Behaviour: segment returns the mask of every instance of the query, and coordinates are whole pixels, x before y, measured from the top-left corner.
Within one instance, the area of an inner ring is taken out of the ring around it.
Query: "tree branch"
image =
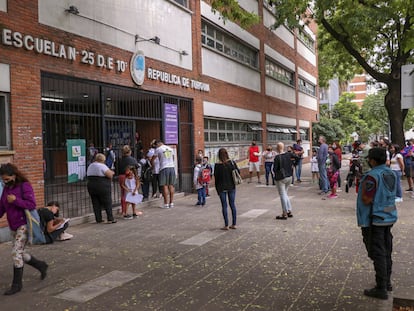
[[[334,38],[343,45],[346,50],[351,54],[362,67],[366,72],[379,82],[387,83],[390,79],[390,75],[380,73],[371,67],[358,51],[355,49],[349,41],[349,37],[343,35],[336,31],[328,21],[324,17],[320,21],[324,27],[332,36]]]

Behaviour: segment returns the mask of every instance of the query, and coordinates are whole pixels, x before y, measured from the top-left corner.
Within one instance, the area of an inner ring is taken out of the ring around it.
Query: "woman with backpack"
[[[22,174],[14,164],[8,163],[0,166],[0,176],[5,186],[0,199],[0,218],[6,213],[9,226],[12,238],[12,255],[14,267],[13,272],[13,279],[11,288],[4,293],[6,295],[12,295],[22,290],[22,285],[23,269],[24,263],[31,265],[41,273],[42,280],[46,277],[48,266],[46,262],[38,260],[26,251],[26,245],[28,241],[28,232],[26,220],[25,209],[30,210],[36,209],[36,202],[33,189],[27,178]]]

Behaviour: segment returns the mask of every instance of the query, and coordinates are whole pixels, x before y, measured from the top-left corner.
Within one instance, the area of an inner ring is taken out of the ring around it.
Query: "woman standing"
[[[272,150],[272,146],[268,145],[266,151],[264,151],[262,156],[263,156],[265,167],[265,174],[266,184],[268,187],[269,183],[269,174],[272,180],[272,185],[275,185],[275,181],[273,175],[271,171],[273,165],[274,159],[277,154],[276,152]]]
[[[22,290],[22,285],[23,267],[25,262],[40,271],[42,280],[46,277],[48,265],[43,261],[38,260],[25,251],[25,249],[28,238],[28,234],[26,222],[25,209],[32,210],[36,208],[36,205],[33,188],[25,176],[19,171],[15,165],[9,163],[1,165],[0,170],[0,174],[5,186],[0,201],[0,218],[7,212],[7,218],[12,238],[12,255],[14,266],[13,281],[10,289],[3,294],[8,295],[12,295]]]
[[[127,213],[127,206],[125,198],[126,198],[126,192],[122,185],[123,185],[126,177],[125,172],[126,168],[129,166],[133,166],[138,167],[138,163],[136,159],[131,155],[132,153],[131,149],[129,145],[124,145],[122,149],[122,158],[119,165],[119,174],[118,179],[121,190],[121,210],[122,214],[125,219],[129,219],[129,215]]]
[[[337,192],[341,192],[341,180],[340,171],[342,164],[342,148],[339,142],[340,141],[334,141],[332,145],[333,150],[337,157],[339,162],[339,166],[337,182]]]
[[[219,162],[215,164],[214,170],[215,186],[221,202],[222,208],[222,212],[224,220],[225,225],[222,230],[236,229],[236,221],[237,213],[235,204],[236,188],[233,179],[232,174],[232,170],[235,169],[239,170],[236,163],[230,160],[226,148],[219,148],[218,154]],[[228,199],[228,203],[230,206],[232,214],[232,224],[229,228],[229,223],[227,209],[227,197]]]
[[[291,210],[291,205],[290,200],[288,196],[288,190],[293,175],[292,156],[289,152],[284,153],[284,145],[281,141],[277,145],[277,150],[278,154],[275,158],[274,163],[274,169],[275,177],[282,207],[282,215],[276,216],[276,219],[285,220],[289,217],[293,217]]]
[[[389,148],[389,150],[391,158],[390,163],[390,167],[395,173],[397,177],[397,186],[396,197],[395,202],[402,202],[403,200],[402,195],[401,178],[405,169],[404,166],[404,160],[402,155],[400,152],[400,146],[396,144],[391,144]]]
[[[87,180],[88,178],[87,186],[88,192],[91,198],[96,222],[101,223],[103,222],[102,217],[102,210],[106,210],[107,220],[108,223],[114,223],[118,222],[114,218],[112,212],[111,180],[113,179],[114,172],[105,165],[105,161],[106,159],[104,154],[98,153],[95,157],[95,161],[88,166],[87,173]]]

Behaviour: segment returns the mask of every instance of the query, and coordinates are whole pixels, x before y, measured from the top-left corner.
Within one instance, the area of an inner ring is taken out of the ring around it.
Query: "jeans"
[[[269,174],[272,180],[272,184],[274,185],[275,183],[273,175],[271,171],[272,165],[273,167],[273,162],[265,162],[265,176],[267,186],[269,183]]]
[[[301,179],[302,163],[303,159],[301,158],[299,158],[296,163],[295,169],[296,175],[297,182],[298,181],[302,180]]]
[[[328,181],[326,165],[324,164],[320,165],[318,165],[321,182],[321,190],[326,193],[329,191],[329,181]]]
[[[234,190],[229,190],[219,193],[220,201],[221,201],[223,218],[224,218],[225,226],[229,226],[227,207],[227,197],[229,198],[228,199],[232,214],[232,225],[236,226],[236,220],[237,214],[236,210],[235,201],[236,189],[232,189]]]
[[[394,170],[395,173],[397,177],[396,184],[397,182],[396,197],[398,198],[402,198],[402,193],[401,180],[402,174],[401,170]]]
[[[291,212],[291,205],[290,200],[288,196],[288,189],[291,182],[291,177],[287,177],[285,178],[277,181],[277,186],[280,197],[280,199],[282,207],[283,214],[285,215],[289,212]]]
[[[204,206],[206,202],[206,191],[205,187],[203,187],[198,189],[197,188],[198,199],[197,204],[202,205]]]
[[[149,197],[150,183],[149,181],[145,181],[141,183],[143,198],[147,199]]]

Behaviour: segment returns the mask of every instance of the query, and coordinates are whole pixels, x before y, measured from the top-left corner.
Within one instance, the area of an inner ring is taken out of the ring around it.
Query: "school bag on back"
[[[206,183],[210,182],[210,169],[204,166],[200,170],[198,179],[199,183],[203,184]]]

